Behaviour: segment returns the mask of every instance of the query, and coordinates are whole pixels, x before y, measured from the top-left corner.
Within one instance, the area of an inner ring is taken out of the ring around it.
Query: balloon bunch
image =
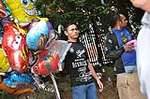
[[[40,76],[46,77],[53,73],[57,72],[60,67],[65,55],[69,49],[70,45],[66,41],[56,40],[54,30],[52,25],[48,20],[47,18],[40,18],[36,16],[36,12],[33,4],[33,0],[32,1],[28,0],[0,0],[0,22],[2,25],[2,27],[0,31],[2,40],[0,44],[0,89],[12,94],[16,94],[18,95],[26,93],[33,93],[36,86],[36,82],[35,79]]]

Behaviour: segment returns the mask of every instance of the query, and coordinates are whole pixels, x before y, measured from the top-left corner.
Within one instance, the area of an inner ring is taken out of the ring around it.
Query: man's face
[[[68,40],[69,39],[78,39],[79,35],[79,31],[76,25],[74,24],[70,25],[67,27]]]

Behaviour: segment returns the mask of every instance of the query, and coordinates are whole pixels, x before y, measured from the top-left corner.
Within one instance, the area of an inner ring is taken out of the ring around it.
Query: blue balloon
[[[36,23],[36,25],[31,28],[27,34],[26,39],[27,45],[29,49],[34,50],[38,50],[38,44],[37,43],[41,35],[44,35],[48,37],[49,35],[49,28],[47,24],[48,23],[44,21],[40,21]]]
[[[32,84],[34,80],[33,79],[31,75],[27,74],[20,73],[15,71],[13,71],[9,73],[6,75],[6,79],[5,77],[3,81],[4,83],[4,84],[12,88],[14,88],[19,84],[28,84],[26,83],[31,84]]]

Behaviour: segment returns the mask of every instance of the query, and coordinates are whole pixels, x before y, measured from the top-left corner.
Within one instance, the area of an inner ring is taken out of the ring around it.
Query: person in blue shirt
[[[130,43],[128,42],[132,42],[132,39],[133,40],[131,32],[128,30],[127,25],[128,22],[126,18],[123,14],[114,14],[111,19],[111,28],[112,28],[110,33],[106,36],[106,57],[107,57],[113,61],[114,61],[114,64],[113,64],[116,69],[117,79],[117,86],[119,97],[121,99],[143,99],[143,97],[140,92],[139,88],[139,84],[137,76],[136,67],[136,57],[135,42],[134,43]]]

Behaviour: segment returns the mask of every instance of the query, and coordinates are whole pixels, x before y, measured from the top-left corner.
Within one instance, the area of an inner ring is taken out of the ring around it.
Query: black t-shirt
[[[65,58],[65,68],[68,72],[70,75],[71,81],[71,85],[74,86],[78,85],[87,84],[93,82],[93,79],[91,73],[89,72],[87,60],[88,57],[87,56],[86,51],[84,47],[81,43],[76,42],[72,42],[72,44]]]

